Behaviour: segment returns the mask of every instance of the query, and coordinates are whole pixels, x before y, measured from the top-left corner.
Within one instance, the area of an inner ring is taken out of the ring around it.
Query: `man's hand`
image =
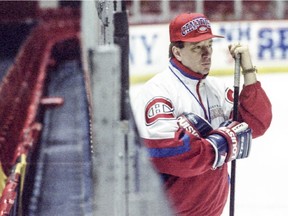
[[[249,127],[247,123],[244,122],[240,123],[236,121],[230,122],[232,121],[227,121],[220,125],[218,129],[212,131],[209,136],[205,139],[208,140],[213,147],[215,151],[215,159],[214,163],[212,167],[214,169],[221,166],[225,163],[236,159],[245,158],[249,156],[250,147],[252,140],[252,131]]]
[[[244,45],[241,45],[240,43],[236,43],[228,46],[229,50],[233,58],[235,58],[238,53],[241,57],[240,58],[240,64],[242,69],[242,73],[244,76],[244,83],[245,85],[249,85],[253,84],[257,82],[256,74],[253,72],[257,72],[256,68],[254,67],[252,63],[250,54],[248,46]]]
[[[248,46],[244,45],[239,44],[241,43],[234,43],[236,44],[229,45],[229,50],[233,58],[235,58],[236,55],[239,54],[241,55],[241,66],[243,71],[248,70],[253,68],[253,64],[252,63],[250,54]]]

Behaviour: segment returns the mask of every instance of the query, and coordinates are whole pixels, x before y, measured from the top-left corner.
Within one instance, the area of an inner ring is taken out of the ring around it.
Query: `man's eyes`
[[[207,46],[196,46],[191,49],[194,51],[199,51],[205,48],[212,48],[212,46],[214,45],[210,44]]]

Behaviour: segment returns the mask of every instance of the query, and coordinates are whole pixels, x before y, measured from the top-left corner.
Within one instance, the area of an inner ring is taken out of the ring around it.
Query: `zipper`
[[[198,98],[198,102],[202,109],[204,113],[205,117],[206,120],[211,123],[210,112],[208,112],[207,111],[207,109],[206,109],[201,96],[200,91],[200,85],[202,80],[199,80],[196,86],[196,90]],[[209,104],[208,97],[207,98],[207,105],[208,107],[209,108]],[[208,108],[208,111],[210,110]]]

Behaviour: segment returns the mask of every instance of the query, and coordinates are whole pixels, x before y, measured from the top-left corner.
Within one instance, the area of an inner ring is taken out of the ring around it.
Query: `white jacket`
[[[134,114],[138,128],[141,137],[148,139],[173,138],[174,134],[178,127],[176,118],[180,115],[185,112],[189,113],[192,112],[206,119],[211,124],[213,128],[218,128],[220,123],[229,118],[230,116],[233,105],[232,100],[233,91],[225,86],[218,78],[209,76],[201,80],[202,76],[196,77],[190,76],[182,72],[174,66],[171,61],[165,71],[156,75],[144,85],[135,101],[134,108]]]

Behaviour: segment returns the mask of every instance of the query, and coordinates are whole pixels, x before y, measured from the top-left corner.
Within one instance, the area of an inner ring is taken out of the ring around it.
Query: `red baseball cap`
[[[184,13],[179,15],[170,22],[169,28],[170,38],[170,42],[182,41],[185,42],[199,42],[205,40],[207,40],[213,38],[223,38],[223,36],[213,35],[211,30],[210,21],[203,14],[197,13]]]

